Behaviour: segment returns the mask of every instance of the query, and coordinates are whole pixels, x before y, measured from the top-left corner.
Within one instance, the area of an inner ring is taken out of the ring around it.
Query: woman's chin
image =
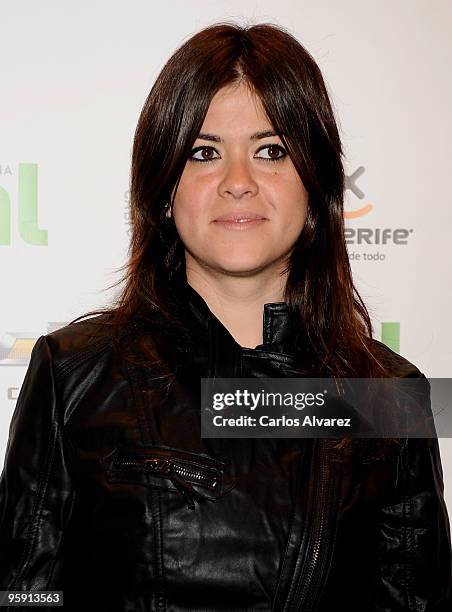
[[[268,265],[268,261],[260,260],[250,260],[246,261],[242,260],[232,261],[231,260],[218,262],[217,268],[226,274],[241,276],[249,276],[257,273],[263,270]]]

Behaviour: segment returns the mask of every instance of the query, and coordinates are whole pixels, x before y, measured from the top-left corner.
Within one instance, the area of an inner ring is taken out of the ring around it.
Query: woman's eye
[[[258,153],[262,151],[267,151],[269,156],[267,157],[260,157],[260,159],[264,159],[266,161],[278,161],[284,158],[287,154],[285,150],[282,146],[275,144],[270,144],[264,146],[258,150]]]
[[[189,159],[191,161],[206,163],[220,158],[216,149],[210,146],[200,146],[192,149]],[[281,145],[275,144],[268,144],[260,148],[257,152],[258,153],[266,151],[268,156],[256,155],[256,159],[262,159],[269,162],[275,162],[284,158],[287,154],[285,150]],[[218,157],[214,157],[215,153],[217,153]]]
[[[216,152],[216,151],[213,147],[207,146],[202,146],[192,149],[190,156],[190,160],[198,162],[208,162],[218,158],[212,157],[212,154]],[[198,157],[195,157],[195,154],[199,154]]]

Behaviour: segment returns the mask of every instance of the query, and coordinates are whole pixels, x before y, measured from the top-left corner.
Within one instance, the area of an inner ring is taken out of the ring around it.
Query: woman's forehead
[[[258,139],[260,134],[273,131],[273,127],[258,96],[249,90],[248,86],[242,85],[238,87],[225,87],[218,91],[212,99],[202,125],[200,133],[220,136],[219,131],[226,133],[239,130],[247,132],[252,140]],[[214,138],[205,138],[209,140],[222,141]]]

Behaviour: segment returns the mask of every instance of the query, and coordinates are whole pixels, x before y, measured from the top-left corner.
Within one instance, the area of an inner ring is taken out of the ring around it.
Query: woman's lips
[[[229,229],[241,231],[255,227],[263,223],[268,220],[260,214],[244,211],[240,213],[232,213],[218,217],[213,222],[225,229]]]

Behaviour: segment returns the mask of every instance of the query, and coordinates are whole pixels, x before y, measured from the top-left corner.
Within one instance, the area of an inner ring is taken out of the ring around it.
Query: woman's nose
[[[235,198],[242,198],[245,194],[254,195],[258,192],[258,187],[249,162],[241,157],[236,158],[228,160],[224,167],[224,172],[219,185],[219,191],[221,196],[231,196]]]

